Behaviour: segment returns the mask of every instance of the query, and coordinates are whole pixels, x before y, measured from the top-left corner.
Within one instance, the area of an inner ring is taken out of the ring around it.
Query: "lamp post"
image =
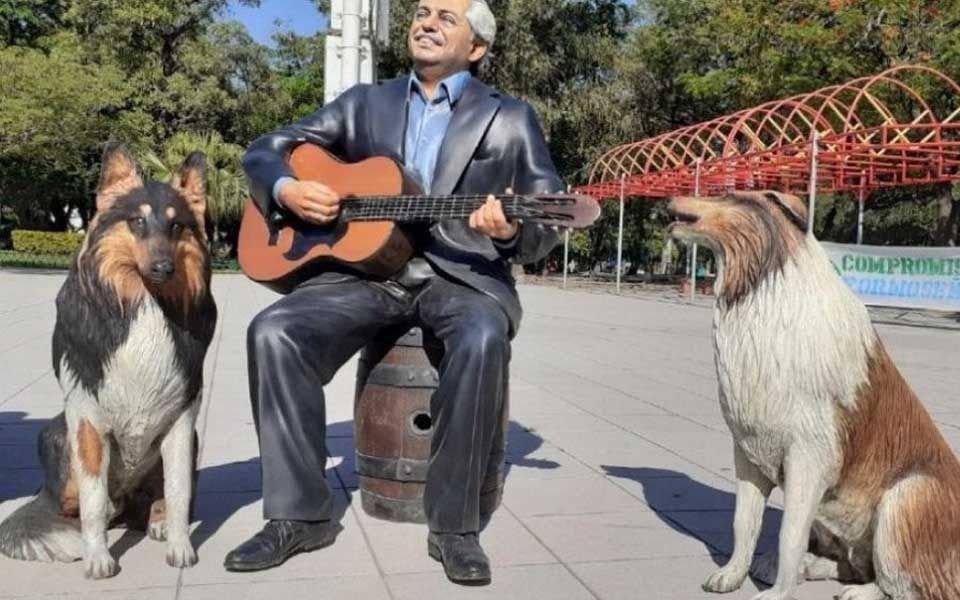
[[[620,294],[621,286],[622,255],[623,241],[624,217],[625,189],[625,173],[621,177],[619,204],[619,219],[618,238],[616,270],[616,291]]]
[[[698,249],[698,245],[695,241],[692,246],[691,259],[691,282],[690,299],[694,300],[696,292],[696,278],[697,280],[696,270]],[[694,194],[696,196],[700,196],[701,159],[698,158],[696,162]]]
[[[816,200],[817,172],[818,146],[818,132],[814,129],[811,142],[811,157],[808,214],[808,224],[807,231],[808,235],[812,235],[814,228]]]

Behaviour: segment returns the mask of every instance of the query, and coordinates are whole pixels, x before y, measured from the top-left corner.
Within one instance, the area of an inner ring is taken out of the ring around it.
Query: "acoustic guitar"
[[[288,293],[299,283],[325,270],[347,270],[383,280],[399,271],[414,253],[412,244],[398,224],[422,223],[454,218],[465,219],[486,201],[486,195],[462,195],[452,196],[422,195],[418,186],[397,162],[387,157],[375,157],[351,164],[345,163],[318,146],[303,143],[291,153],[289,164],[297,179],[320,181],[340,194],[342,201],[338,219],[329,225],[321,226],[306,223],[292,216],[274,215],[274,220],[267,220],[252,199],[246,203],[238,241],[238,257],[241,268],[248,277],[280,293]],[[590,196],[570,194],[498,195],[507,218],[539,222],[551,226],[581,228],[590,226],[600,215],[599,204]]]

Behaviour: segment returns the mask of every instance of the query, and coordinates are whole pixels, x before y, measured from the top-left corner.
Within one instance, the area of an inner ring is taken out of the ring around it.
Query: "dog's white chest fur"
[[[103,366],[103,378],[96,392],[96,400],[103,418],[104,433],[111,433],[115,441],[125,470],[139,470],[157,450],[157,443],[176,418],[186,407],[187,381],[177,361],[174,342],[162,310],[149,296],[141,304],[131,321],[127,337]]]
[[[838,406],[853,406],[858,388],[866,380],[867,352],[873,341],[873,332],[865,308],[830,269],[830,264],[819,245],[809,242],[799,248],[796,260],[788,260],[781,274],[769,277],[738,304],[728,309],[718,304],[714,321],[715,358],[719,382],[721,408],[736,442],[751,460],[774,482],[782,483],[780,471],[787,448],[797,448],[816,456],[834,469],[840,465],[837,413]]]

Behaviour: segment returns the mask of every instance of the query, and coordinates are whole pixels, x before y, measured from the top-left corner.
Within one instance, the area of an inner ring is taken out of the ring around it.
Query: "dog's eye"
[[[141,229],[145,228],[146,222],[145,218],[141,217],[135,217],[129,220],[132,227],[136,229]]]
[[[170,228],[171,234],[174,236],[178,236],[183,230],[183,225],[179,223],[173,223]]]

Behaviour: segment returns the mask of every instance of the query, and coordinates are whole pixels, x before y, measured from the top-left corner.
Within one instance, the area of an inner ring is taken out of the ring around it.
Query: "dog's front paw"
[[[809,581],[822,580],[837,580],[839,577],[838,565],[836,561],[823,557],[818,556],[808,552],[803,558],[801,566],[801,574],[804,579]]]
[[[181,542],[169,542],[166,557],[166,563],[172,567],[179,568],[193,567],[198,561],[196,552],[188,539]]]
[[[839,596],[839,600],[886,600],[890,597],[882,591],[874,582],[869,584],[844,586]]]
[[[119,571],[117,563],[106,548],[94,551],[85,558],[85,577],[89,579],[101,579],[114,576]]]
[[[167,539],[166,522],[164,519],[159,521],[153,521],[148,524],[148,535],[150,539],[157,541],[164,541]]]
[[[727,593],[737,590],[742,584],[747,575],[746,570],[728,565],[712,573],[705,582],[701,586],[704,591],[718,593]]]

